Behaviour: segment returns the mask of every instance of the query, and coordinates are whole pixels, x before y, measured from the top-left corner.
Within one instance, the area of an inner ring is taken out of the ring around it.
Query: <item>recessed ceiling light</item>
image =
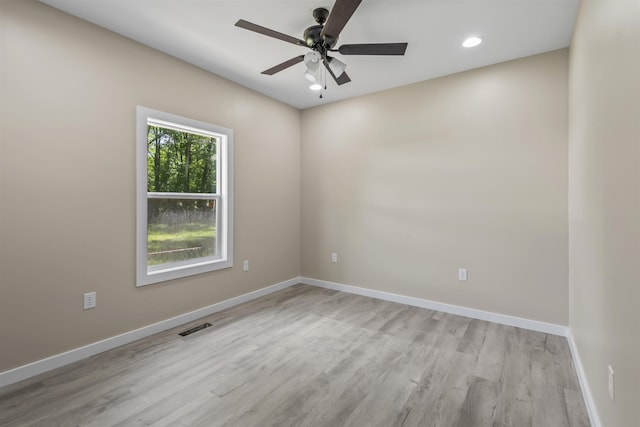
[[[482,43],[482,38],[478,37],[473,36],[475,37],[470,37],[465,40],[462,44],[463,47],[469,48],[477,46]]]
[[[319,83],[318,82],[311,84],[308,88],[314,91],[317,91],[322,89],[322,85]]]

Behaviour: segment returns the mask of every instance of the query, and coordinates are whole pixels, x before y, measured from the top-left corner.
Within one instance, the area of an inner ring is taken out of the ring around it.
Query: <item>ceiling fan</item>
[[[350,77],[344,71],[346,65],[336,58],[329,56],[329,52],[337,52],[343,55],[404,55],[407,47],[407,43],[344,44],[335,49],[339,35],[360,4],[362,0],[336,0],[331,12],[324,8],[316,8],[313,12],[313,16],[317,24],[306,29],[303,34],[304,40],[281,33],[241,19],[236,22],[235,26],[252,31],[290,43],[312,49],[307,54],[294,57],[262,72],[262,74],[272,75],[304,61],[307,68],[305,75],[311,81],[319,82],[320,63],[322,63],[339,86],[351,81]]]

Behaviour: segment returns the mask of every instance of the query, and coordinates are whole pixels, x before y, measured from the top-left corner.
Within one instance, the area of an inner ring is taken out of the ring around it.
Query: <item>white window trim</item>
[[[136,114],[137,173],[136,246],[136,286],[138,287],[217,270],[233,267],[233,130],[137,105]],[[147,193],[147,127],[149,119],[155,122],[166,122],[168,127],[177,125],[178,129],[200,134],[204,131],[215,135],[219,140],[217,150],[218,186],[216,195],[183,193]],[[147,197],[178,198],[185,198],[185,194],[192,198],[216,199],[217,215],[216,241],[219,256],[173,263],[155,271],[149,271],[147,263]]]

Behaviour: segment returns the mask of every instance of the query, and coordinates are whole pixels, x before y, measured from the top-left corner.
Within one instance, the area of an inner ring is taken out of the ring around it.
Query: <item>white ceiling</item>
[[[338,44],[409,42],[405,56],[335,56],[346,63],[351,82],[338,87],[333,81],[329,81],[323,99],[309,89],[303,76],[304,64],[298,64],[272,76],[262,75],[262,71],[293,57],[306,53],[308,49],[235,27],[237,19],[243,19],[301,39],[304,29],[315,24],[311,13],[316,6],[331,9],[334,0],[39,0],[42,2],[94,23],[298,108],[306,108],[411,83],[569,46],[580,0],[364,0],[342,32]],[[466,49],[460,45],[468,35],[480,35],[484,41],[478,48]]]

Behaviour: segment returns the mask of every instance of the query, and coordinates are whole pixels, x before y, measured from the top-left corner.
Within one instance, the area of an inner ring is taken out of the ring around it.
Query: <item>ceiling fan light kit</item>
[[[345,71],[346,64],[334,57],[329,56],[329,52],[336,52],[342,55],[391,55],[400,56],[405,54],[407,43],[383,43],[342,45],[335,50],[339,35],[360,4],[362,0],[336,0],[331,12],[324,8],[316,8],[313,12],[313,16],[317,24],[306,29],[303,33],[304,40],[293,37],[241,19],[237,21],[235,25],[241,28],[274,38],[299,46],[311,49],[307,54],[295,57],[262,72],[262,74],[273,75],[303,61],[307,69],[303,76],[313,83],[310,89],[315,90],[322,90],[320,62],[321,62],[337,84],[341,85],[352,81]]]
[[[307,68],[303,76],[311,83],[309,87],[312,91],[317,91],[322,89],[321,78],[322,78],[321,74],[320,63],[322,58],[319,53],[315,51],[312,51],[307,53],[304,57],[304,62]]]
[[[334,75],[338,76],[342,75],[345,71],[347,65],[343,62],[334,57],[329,57],[328,60],[330,69],[331,69]]]
[[[321,57],[319,53],[315,51],[312,51],[307,53],[304,57],[304,62],[307,68],[304,74],[305,78],[311,82],[316,82],[320,81],[320,65]]]

